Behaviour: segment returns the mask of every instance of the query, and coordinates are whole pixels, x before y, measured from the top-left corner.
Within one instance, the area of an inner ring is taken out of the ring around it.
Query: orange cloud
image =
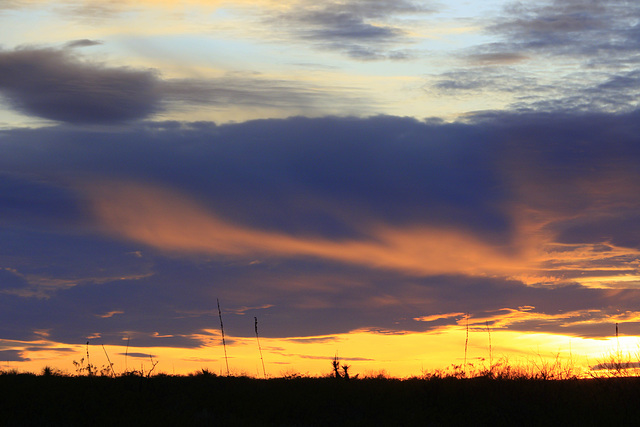
[[[110,318],[117,314],[124,314],[124,312],[119,310],[113,310],[115,311],[110,311],[104,314],[100,315],[96,315],[97,317],[104,318]]]
[[[459,312],[456,312],[452,313],[438,314],[434,315],[417,317],[412,320],[414,320],[418,321],[429,322],[437,320],[449,318],[461,316],[465,316],[466,313]],[[463,318],[466,319],[466,317]]]
[[[109,182],[87,186],[86,193],[90,201],[90,209],[104,232],[164,250],[179,253],[201,253],[231,256],[313,257],[371,267],[398,270],[415,275],[438,274],[498,275],[513,274],[527,267],[526,252],[518,248],[502,248],[493,246],[462,230],[422,226],[392,227],[384,225],[371,226],[366,239],[331,240],[326,238],[295,236],[280,232],[259,230],[226,221],[191,199],[172,191],[151,186],[122,182]]]
[[[626,311],[616,314],[612,314],[600,309],[588,309],[569,311],[556,314],[547,314],[535,311],[535,307],[529,306],[515,308],[503,308],[497,311],[497,313],[480,316],[471,317],[469,321],[469,325],[476,330],[486,328],[486,324],[489,323],[491,329],[507,329],[512,325],[529,321],[555,323],[562,328],[589,325],[598,325],[604,322],[610,324],[618,322],[622,323],[631,322],[638,322],[640,319],[640,312],[630,311]],[[464,326],[465,318],[456,321],[459,326]]]
[[[608,251],[601,251],[598,244],[554,244],[554,236],[549,230],[549,224],[566,219],[561,214],[519,206],[511,211],[516,230],[510,243],[502,246],[485,241],[473,234],[462,229],[417,225],[394,227],[379,223],[357,224],[365,238],[355,239],[332,239],[314,236],[295,235],[277,231],[268,231],[246,226],[224,219],[191,198],[168,189],[128,182],[103,182],[91,184],[84,188],[92,212],[98,225],[105,233],[141,243],[169,252],[247,257],[311,257],[350,264],[400,271],[412,275],[454,274],[508,277],[530,285],[552,285],[581,282],[574,277],[577,270],[595,272],[589,276],[607,274],[607,281],[590,280],[588,285],[593,287],[600,283],[605,287],[637,286],[636,280],[629,281],[629,270],[636,267],[633,260],[625,261],[624,255],[640,256],[636,250],[608,245]]]

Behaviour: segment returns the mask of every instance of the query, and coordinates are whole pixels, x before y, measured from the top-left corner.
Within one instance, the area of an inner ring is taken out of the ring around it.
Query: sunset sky
[[[0,6],[0,368],[37,371],[47,364],[71,372],[90,341],[91,363],[107,364],[103,344],[117,370],[151,368],[150,354],[161,372],[185,374],[202,368],[226,372],[216,300],[221,302],[230,372],[263,375],[253,322],[256,316],[267,375],[297,372],[319,375],[328,373],[336,353],[357,374],[385,370],[392,375],[406,376],[463,362],[468,321],[468,361],[480,365],[505,357],[514,362],[559,357],[586,366],[597,364],[612,349],[640,351],[640,2],[623,0],[487,1],[336,0],[250,1],[182,0],[3,0]]]

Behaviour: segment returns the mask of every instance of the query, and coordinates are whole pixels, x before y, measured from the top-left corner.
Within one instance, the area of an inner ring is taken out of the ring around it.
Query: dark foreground
[[[426,380],[364,379],[346,381],[333,378],[304,378],[260,380],[238,377],[218,377],[207,375],[184,377],[160,376],[148,378],[131,376],[117,378],[19,375],[0,375],[0,426],[63,426],[76,425],[99,426],[244,426],[380,426],[497,425],[638,425],[640,421],[640,378],[624,378],[550,381],[526,379],[521,380],[469,379],[438,378]]]

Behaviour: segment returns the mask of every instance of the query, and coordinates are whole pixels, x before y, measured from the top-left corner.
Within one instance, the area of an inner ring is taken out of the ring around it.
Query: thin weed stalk
[[[105,347],[103,343],[102,346],[102,347],[106,356],[107,360],[108,361],[110,370],[111,370],[112,378],[115,378],[116,375],[114,370],[113,367],[113,363],[111,363],[111,362]]]
[[[469,337],[469,318],[470,316],[468,312],[466,315],[466,335],[464,353],[463,373],[466,378],[467,358],[468,345]]]
[[[91,375],[90,363],[89,352],[89,341],[87,341],[86,344],[86,355],[87,365],[89,369],[88,370],[89,375]]]
[[[489,347],[489,375],[492,375],[493,373],[492,353],[492,349],[491,334],[489,324],[489,322],[487,321],[485,322],[488,335]]]
[[[221,329],[222,342],[223,344],[224,354],[226,365],[227,376],[230,376],[230,374],[228,362],[228,358],[226,348],[225,336],[224,332],[223,323],[220,306],[219,300],[217,297],[217,305],[220,323]]]
[[[255,333],[261,360],[262,364],[263,374],[265,379],[267,378],[263,355],[259,339],[258,326],[258,322],[257,317],[254,317]]]
[[[152,356],[150,353],[149,356],[151,363],[152,367],[151,368],[148,372],[147,374],[147,378],[150,378],[154,369],[159,362],[160,361],[154,361]]]
[[[127,338],[127,344],[125,354],[125,373],[129,372],[128,371],[128,353],[130,337],[128,335]]]
[[[86,353],[87,367],[86,367],[88,375],[91,376],[95,373],[91,364],[90,365],[89,348],[89,341],[87,341],[86,344]]]

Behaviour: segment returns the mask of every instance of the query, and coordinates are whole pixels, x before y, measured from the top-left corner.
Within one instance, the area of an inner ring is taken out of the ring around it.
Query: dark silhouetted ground
[[[0,374],[0,426],[124,426],[361,426],[518,425],[638,425],[640,421],[640,378],[624,378],[559,380],[513,379],[506,380],[483,378],[464,379],[446,378],[418,379],[369,379],[303,378],[262,380],[240,377],[218,377],[214,375],[141,377],[137,376],[124,376],[116,378],[20,374]]]

